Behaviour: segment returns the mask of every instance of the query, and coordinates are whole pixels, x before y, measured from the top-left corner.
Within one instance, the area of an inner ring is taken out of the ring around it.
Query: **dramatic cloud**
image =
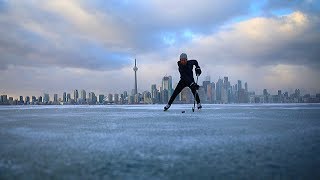
[[[275,0],[267,0],[264,9],[265,11],[280,10],[286,10],[301,11],[311,14],[309,13],[315,14],[319,14],[320,10],[320,2],[316,0],[281,0],[283,1]]]
[[[295,12],[287,16],[267,18],[254,18],[246,21],[240,22],[222,29],[217,33],[212,34],[212,35],[200,36],[192,41],[186,48],[190,52],[197,55],[206,61],[207,64],[248,64],[256,66],[286,64],[299,65],[303,65],[316,68],[320,68],[320,62],[318,58],[320,54],[320,38],[318,30],[320,27],[320,21],[319,17],[309,16],[300,12]]]
[[[179,79],[176,62],[180,52],[186,52],[191,59],[198,59],[204,73],[202,80],[208,75],[214,81],[223,76],[229,76],[233,83],[240,79],[247,81],[252,89],[273,88],[282,88],[286,89],[303,87],[313,92],[320,90],[320,82],[316,77],[320,75],[318,71],[320,64],[318,59],[320,50],[320,38],[319,34],[320,24],[320,6],[318,2],[310,0],[266,1],[246,0],[242,1],[230,0],[203,0],[199,1],[185,0],[155,0],[151,1],[139,0],[135,1],[119,0],[102,1],[98,0],[88,1],[80,0],[58,1],[40,1],[0,0],[0,75],[1,93],[15,93],[30,92],[59,91],[79,88],[100,92],[117,92],[125,90],[131,91],[133,78],[133,59],[138,58],[139,91],[149,90],[151,84],[160,84],[162,77],[167,74],[173,76],[174,82]],[[298,72],[303,72],[303,76],[297,76]],[[282,79],[283,83],[278,83],[277,79]]]
[[[94,20],[95,18],[87,14],[67,2],[61,5],[70,11],[70,13],[78,18],[68,19],[67,15],[55,13],[54,9],[62,8],[54,3],[50,4],[49,2],[63,2],[61,1],[47,1],[49,4],[30,4],[22,2],[9,1],[13,4],[7,4],[8,8],[0,18],[1,25],[0,33],[7,36],[0,36],[0,51],[3,55],[1,59],[2,63],[1,68],[5,68],[9,65],[21,66],[40,66],[79,67],[99,70],[104,69],[120,68],[128,64],[129,53],[115,48],[106,48],[103,41],[97,41],[101,38],[102,31],[106,31],[109,24],[100,23]],[[108,39],[113,36],[117,36],[112,32],[103,39]],[[117,45],[116,38],[121,39],[119,36],[109,40]],[[89,31],[90,28],[100,29],[100,32]],[[92,38],[88,34],[90,33],[95,34],[96,39]]]
[[[178,41],[188,41],[187,33],[209,31],[218,24],[235,15],[246,12],[249,1],[240,2],[227,0],[222,3],[218,1],[206,1],[195,3],[191,1],[137,1],[133,2],[121,1],[110,1],[106,2],[96,1],[91,2],[85,1],[52,1],[12,1],[2,2],[4,9],[1,14],[2,34],[8,34],[0,38],[0,51],[7,55],[2,60],[1,69],[6,68],[9,64],[18,65],[54,65],[64,67],[78,67],[96,69],[120,68],[128,64],[129,57],[135,54],[156,50],[160,51],[172,44],[182,44]]]

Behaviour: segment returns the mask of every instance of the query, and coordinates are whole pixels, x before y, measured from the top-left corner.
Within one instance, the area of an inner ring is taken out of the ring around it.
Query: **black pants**
[[[173,93],[168,103],[170,105],[171,105],[176,97],[184,88],[188,86],[191,90],[193,94],[196,99],[197,103],[200,103],[200,99],[198,93],[196,93],[196,90],[189,87],[184,81],[180,80]]]

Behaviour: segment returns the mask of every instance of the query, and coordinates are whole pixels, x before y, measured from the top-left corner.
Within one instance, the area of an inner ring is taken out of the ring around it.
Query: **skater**
[[[179,68],[180,76],[180,80],[173,93],[168,103],[164,108],[164,111],[167,111],[170,107],[176,97],[184,88],[188,86],[191,90],[196,100],[197,104],[197,108],[200,109],[202,108],[200,101],[199,95],[195,92],[199,89],[199,85],[195,83],[193,76],[193,66],[197,67],[195,68],[196,76],[198,76],[201,74],[201,70],[198,64],[197,60],[188,60],[187,55],[186,53],[182,53],[180,56],[180,61],[177,62]]]

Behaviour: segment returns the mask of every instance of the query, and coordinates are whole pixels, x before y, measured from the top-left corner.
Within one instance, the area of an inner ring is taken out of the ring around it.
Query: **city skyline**
[[[166,104],[172,94],[174,88],[171,75],[165,75],[162,79],[161,85],[153,84],[150,85],[150,89],[142,92],[137,92],[136,89],[137,86],[136,61],[135,59],[135,66],[133,69],[135,72],[135,80],[134,87],[129,91],[125,91],[112,94],[112,93],[95,94],[95,92],[90,91],[74,89],[73,92],[68,92],[64,91],[62,96],[58,96],[62,93],[54,93],[53,98],[47,93],[43,93],[43,95],[21,96],[15,98],[2,94],[1,97],[0,105],[20,105],[24,104],[39,105],[45,104],[52,105],[64,104],[65,105],[78,105],[89,104],[93,105],[98,104]],[[254,91],[250,91],[248,83],[241,80],[237,80],[237,83],[233,84],[229,81],[229,77],[219,78],[217,82],[211,81],[208,75],[203,82],[199,82],[200,88],[198,91],[201,101],[206,104],[219,104],[242,103],[299,103],[303,102],[312,103],[320,103],[320,93],[314,94],[305,94],[301,93],[300,89],[295,89],[294,93],[278,89],[277,94],[270,93],[267,89],[263,89],[263,94],[258,94]],[[189,89],[185,88],[176,98],[176,103],[180,104],[191,103],[193,99],[193,95]]]
[[[319,72],[320,63],[318,59],[320,50],[320,38],[318,30],[320,26],[320,2],[307,0],[291,1],[255,0],[237,1],[227,0],[222,2],[215,0],[185,1],[180,0],[148,1],[141,0],[133,1],[29,1],[12,0],[8,1],[0,1],[0,94],[7,94],[13,96],[71,91],[76,88],[100,93],[109,92],[114,93],[132,88],[132,84],[127,83],[134,81],[132,74],[133,60],[139,59],[138,86],[138,91],[148,90],[151,83],[158,82],[165,74],[170,74],[174,82],[180,78],[176,63],[181,53],[187,53],[189,58],[198,60],[203,73],[198,81],[203,81],[207,75],[211,77],[213,81],[217,81],[219,77],[229,76],[234,82],[240,79],[244,79],[250,84],[250,88],[259,94],[266,88],[272,93],[276,93],[278,89],[291,92],[298,88],[304,93],[317,94],[320,90]]]
[[[150,85],[151,89],[150,93],[153,94],[153,88],[157,86],[156,90],[160,92],[165,89],[169,92],[165,95],[165,101],[168,101],[174,89],[173,85],[177,85],[178,81],[177,81],[173,84],[172,76],[170,75],[165,75],[160,83]],[[137,65],[137,61],[138,60],[134,59],[134,65],[133,69],[134,73],[134,86],[130,91],[130,87],[122,91],[127,93],[131,91],[131,95],[141,94],[141,92],[144,92],[149,90],[145,90],[139,91],[137,87],[138,82],[137,73],[138,69]],[[70,98],[75,100],[79,98],[79,93],[81,97],[80,99],[85,99],[86,95],[86,91],[82,88],[81,91],[81,95],[78,91],[78,89],[73,89],[73,98]],[[284,90],[284,92],[286,92],[290,94],[294,93],[297,89],[302,92],[301,94],[309,94],[311,93],[306,92],[304,88],[296,88],[296,89]],[[0,94],[5,95],[9,97],[13,97],[14,100],[20,99],[21,101],[21,97],[30,97],[30,95],[25,95],[27,94],[12,96],[5,93]],[[229,84],[232,84],[228,81],[229,77],[225,76],[222,79],[220,75],[218,79],[216,82],[217,85],[220,81],[222,82],[229,82]],[[98,91],[99,96],[101,96],[102,95],[106,97],[111,95],[109,94],[121,94],[119,91],[110,93],[104,93],[106,92],[101,93],[101,91]],[[278,89],[268,90],[269,94],[273,94],[277,93],[283,90],[278,88]],[[207,76],[199,79],[204,79],[203,83],[204,85],[205,81],[211,83],[211,76]],[[47,91],[41,92],[44,96],[40,98],[43,98],[48,97],[50,93]],[[265,88],[262,90],[261,88],[260,94],[264,94],[267,89]],[[240,87],[242,86],[241,83],[242,80],[237,80],[237,86],[239,86],[239,81],[240,83]],[[248,93],[248,89],[247,82],[245,82],[245,88]],[[66,92],[64,89],[62,99],[65,99],[65,96]],[[88,94],[90,97],[90,93],[94,94],[95,90],[91,90]],[[59,93],[55,92],[50,92],[55,95],[54,96],[58,96]],[[314,94],[310,94],[313,95],[319,94],[319,92],[315,92]],[[253,90],[250,92],[257,93],[255,92],[257,91]],[[216,83],[213,80],[212,83]],[[198,83],[200,86],[202,85]],[[57,99],[56,97],[54,98]]]
[[[106,96],[109,94],[120,94],[126,91],[129,94],[143,94],[141,93],[145,91],[149,91],[152,93],[153,86],[155,86],[158,91],[162,90],[163,86],[166,86],[168,91],[169,91],[168,98],[170,98],[170,93],[171,95],[173,91],[179,80],[178,78],[177,81],[173,81],[171,75],[166,75],[161,78],[162,80],[157,83],[152,83],[150,84],[148,89],[146,89],[139,91],[135,92],[136,84],[134,79],[133,83],[129,83],[129,84],[133,84],[132,88],[128,87],[127,89],[114,92],[104,92],[97,90],[88,90],[84,88],[75,88],[67,90],[60,91],[58,92],[50,90],[44,91],[38,94],[32,94],[32,95],[24,93],[14,96],[10,95],[10,93],[4,93],[0,94],[1,95],[7,95],[8,97],[12,97],[15,99],[19,99],[20,96],[26,97],[27,96],[31,97],[32,96],[41,96],[45,94],[60,94],[67,93],[72,94],[73,99],[75,99],[75,94],[78,94],[77,98],[79,98],[80,91],[85,91],[85,95],[81,94],[82,97],[86,95],[89,95],[90,92],[96,93],[100,95],[102,94]],[[281,88],[275,89],[261,88],[258,92],[253,89],[249,88],[248,89],[246,88],[248,92],[253,92],[258,95],[262,95],[266,89],[270,95],[274,94],[274,95],[278,93],[279,90],[283,92],[287,92],[290,94],[294,93],[298,88],[302,95],[303,94],[308,94],[315,95],[320,93],[320,91],[314,93],[310,93],[306,91],[303,87],[301,88],[298,87],[294,89],[279,89]],[[229,81],[230,80],[228,76],[224,76],[222,79],[219,75],[219,78],[215,81],[211,81],[211,77],[209,76],[207,76],[200,79],[205,79],[202,81],[199,80],[198,84],[201,86],[206,81],[217,84],[220,81],[225,81],[225,78],[231,84],[238,84],[238,83],[243,81],[244,80],[239,80]],[[244,86],[242,87],[248,87],[248,82],[244,81]],[[164,80],[168,81],[166,85],[164,85]],[[134,77],[136,77],[136,73],[135,71]],[[74,92],[77,91],[77,93]]]

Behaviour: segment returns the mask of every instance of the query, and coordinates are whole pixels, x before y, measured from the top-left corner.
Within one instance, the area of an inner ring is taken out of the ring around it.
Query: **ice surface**
[[[320,179],[320,104],[296,104],[224,105],[203,105],[203,110],[192,112],[192,105],[179,105],[173,104],[167,113],[163,111],[163,105],[90,106],[0,106],[0,179],[214,179]]]

